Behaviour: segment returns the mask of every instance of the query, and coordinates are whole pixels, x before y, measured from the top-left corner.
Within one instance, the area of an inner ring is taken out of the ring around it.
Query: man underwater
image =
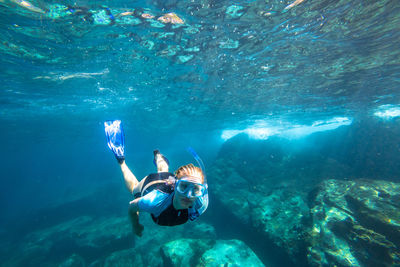
[[[175,174],[169,172],[169,163],[166,157],[161,154],[158,150],[154,150],[154,163],[157,168],[157,173],[151,173],[139,182],[135,176],[128,167],[125,162],[124,145],[124,133],[120,119],[114,121],[107,121],[104,123],[108,146],[114,154],[121,168],[127,189],[133,194],[134,198],[129,204],[129,216],[133,227],[133,231],[137,236],[141,237],[144,227],[139,222],[139,214],[141,211],[150,213],[152,218],[155,223],[163,226],[173,226],[183,224],[190,220],[193,221],[199,217],[208,207],[208,187],[204,171],[204,166],[201,160],[193,150],[189,149],[192,154],[200,166],[200,168],[191,164],[179,167]]]

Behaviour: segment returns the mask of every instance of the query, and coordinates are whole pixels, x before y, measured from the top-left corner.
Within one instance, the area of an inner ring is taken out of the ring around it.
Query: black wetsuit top
[[[161,214],[157,217],[152,214],[150,215],[155,223],[164,226],[173,226],[183,224],[187,222],[189,218],[189,214],[188,209],[184,209],[176,210],[173,206],[172,201],[169,206],[161,212]],[[154,173],[147,176],[145,181],[143,184],[142,188],[145,188],[146,185],[153,181],[161,180],[165,180],[167,183],[158,183],[150,186],[143,192],[135,194],[135,198],[142,196],[140,195],[145,195],[154,190],[158,190],[164,193],[172,194],[174,190],[174,184],[168,184],[167,181],[170,176],[175,177],[174,174],[167,172],[162,172],[160,173]]]

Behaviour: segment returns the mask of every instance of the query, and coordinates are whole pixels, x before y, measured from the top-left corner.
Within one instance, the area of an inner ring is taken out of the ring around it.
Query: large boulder
[[[135,251],[142,256],[144,266],[159,266],[163,264],[163,260],[160,254],[160,248],[164,246],[164,244],[176,240],[188,238],[195,239],[215,239],[216,235],[215,228],[211,225],[200,221],[190,222],[182,225],[171,227],[164,227],[157,225],[153,222],[148,214],[142,214],[144,215],[141,219],[141,223],[143,223],[145,227],[142,238],[135,238]]]
[[[399,210],[400,190],[400,184],[392,182],[360,179],[352,181],[334,180],[326,180],[309,193],[309,203],[311,210],[313,225],[309,233],[308,260],[311,265],[316,266],[336,265],[341,266],[400,266],[400,214]]]
[[[225,241],[217,240],[216,244],[212,248],[208,250],[201,256],[200,261],[200,266],[216,267],[221,266],[251,266],[255,267],[264,265],[252,250],[246,245],[242,242],[238,240],[227,240]]]
[[[221,240],[199,239],[180,239],[167,243],[162,247],[161,251],[164,261],[164,266],[176,267],[191,266],[255,266],[264,266],[263,264],[249,247],[241,241],[237,240]]]
[[[184,267],[185,266],[196,266],[198,263],[203,253],[215,245],[215,240],[207,239],[178,239],[167,243],[161,247],[161,254],[164,260],[164,266]]]
[[[265,245],[271,244],[281,250],[283,257],[287,257],[293,259],[299,259],[303,257],[303,261],[305,261],[304,242],[303,236],[307,231],[309,220],[309,210],[307,205],[304,200],[306,197],[305,193],[298,190],[292,186],[286,183],[272,184],[267,181],[263,180],[248,181],[233,168],[230,168],[226,161],[218,161],[214,166],[215,173],[213,174],[211,187],[216,199],[222,206],[234,219],[229,222],[232,224],[237,224],[236,229],[243,225],[251,232],[257,233],[260,239],[263,239]]]

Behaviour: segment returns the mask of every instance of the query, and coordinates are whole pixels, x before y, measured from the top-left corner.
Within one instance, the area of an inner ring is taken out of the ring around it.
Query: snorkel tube
[[[207,188],[208,186],[206,176],[204,164],[202,160],[194,150],[193,148],[189,147],[188,146],[187,150],[194,158],[197,162],[199,166],[203,173],[204,177],[204,183]]]
[[[209,203],[208,190],[208,185],[206,177],[205,169],[204,164],[200,157],[198,155],[194,150],[193,148],[189,147],[188,146],[187,150],[195,159],[200,167],[203,173],[204,177],[204,183],[203,183],[205,187],[205,193],[203,197],[199,198],[200,199],[201,207],[197,209],[196,216],[193,218],[195,218],[202,214],[207,208]]]

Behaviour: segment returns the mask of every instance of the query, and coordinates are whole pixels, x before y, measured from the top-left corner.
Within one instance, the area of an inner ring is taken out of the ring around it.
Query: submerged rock
[[[160,266],[163,262],[160,253],[160,247],[167,242],[182,238],[202,238],[215,239],[216,235],[214,227],[199,220],[193,223],[189,223],[175,227],[160,227],[153,222],[149,214],[143,213],[140,217],[141,222],[145,227],[143,238],[138,238],[133,235],[131,225],[124,206],[129,200],[120,189],[125,189],[118,185],[115,189],[112,185],[108,185],[87,195],[74,195],[60,203],[55,202],[53,207],[32,213],[28,220],[20,220],[24,223],[16,227],[14,231],[19,233],[20,239],[17,244],[15,239],[7,236],[0,231],[0,237],[5,237],[0,242],[3,246],[0,250],[0,260],[4,266],[104,266]],[[98,200],[98,195],[102,195],[102,201],[100,206]]]
[[[73,254],[63,262],[58,265],[60,267],[85,267],[86,265],[84,259],[80,256],[76,254]]]
[[[120,16],[116,18],[116,22],[117,24],[126,25],[137,25],[142,23],[140,19],[135,17],[124,15],[125,16]]]
[[[163,258],[164,262],[164,266],[196,266],[199,261],[202,254],[207,250],[211,248],[215,244],[215,240],[205,239],[179,239],[167,243],[161,247],[161,254]]]
[[[193,60],[194,55],[187,55],[185,56],[178,56],[178,62],[183,63],[185,63],[191,60],[192,58]]]
[[[107,14],[106,10],[95,10],[97,11],[92,11],[92,17],[94,21],[94,24],[99,25],[109,25],[112,21],[112,17],[108,14]]]
[[[241,241],[237,240],[221,240],[199,239],[180,239],[167,243],[162,247],[161,251],[164,261],[164,266],[245,266],[264,266],[262,262],[258,258],[250,248]]]
[[[328,180],[323,182],[309,194],[309,203],[311,207],[313,226],[309,234],[308,259],[310,264],[314,266],[328,265],[351,266],[391,266],[400,264],[400,214],[399,210],[400,184],[385,181],[369,180],[342,181],[337,180]]]
[[[166,23],[179,24],[184,24],[184,21],[176,14],[172,12],[170,13],[168,13],[158,18],[159,21],[166,24]]]
[[[211,225],[197,221],[193,223],[186,223],[186,224],[173,227],[162,227],[155,225],[148,214],[143,214],[146,215],[141,218],[141,223],[145,224],[145,229],[141,238],[135,238],[135,251],[142,256],[144,266],[163,266],[163,259],[160,254],[160,250],[166,243],[181,239],[215,239],[216,235],[214,227]]]
[[[131,231],[128,218],[111,216],[107,218],[95,218],[88,216],[83,216],[54,225],[44,229],[38,230],[28,234],[18,245],[5,263],[10,266],[55,266],[60,264],[63,266],[85,266],[85,262],[89,263],[98,258],[98,255],[104,256],[120,249],[125,248],[130,244],[129,240],[131,235]]]
[[[107,257],[104,262],[104,267],[132,267],[145,266],[142,261],[142,258],[140,254],[134,249],[128,249],[126,250],[116,251]]]
[[[238,222],[245,225],[250,231],[258,233],[260,238],[265,240],[265,243],[271,243],[293,259],[302,258],[304,245],[303,237],[308,226],[309,216],[309,210],[305,202],[302,197],[303,193],[287,185],[274,186],[265,184],[260,184],[258,180],[250,183],[234,170],[224,161],[225,167],[214,168],[217,175],[210,180],[216,181],[211,187],[224,208],[230,212]]]
[[[222,39],[219,43],[219,47],[221,48],[230,49],[235,49],[239,47],[239,41],[230,39],[228,38],[224,38],[226,39]]]
[[[210,266],[208,267],[216,266],[253,266],[255,267],[264,265],[251,249],[246,245],[242,242],[238,240],[229,240],[223,241],[217,240],[217,241],[213,248],[206,251],[202,256],[200,260],[200,266]]]
[[[127,216],[115,217],[114,216],[97,218],[87,216],[83,216],[42,229],[30,233],[19,243],[17,248],[11,252],[8,258],[4,261],[7,266],[89,266],[161,266],[163,262],[159,249],[167,242],[183,238],[206,238],[210,240],[216,238],[215,229],[210,225],[202,222],[190,223],[172,228],[155,225],[147,214],[143,214],[141,221],[145,226],[144,236],[140,238],[135,238],[132,233],[131,226]]]
[[[227,6],[226,12],[227,16],[231,18],[238,18],[242,16],[244,12],[244,7],[237,5],[232,5],[228,7]]]

